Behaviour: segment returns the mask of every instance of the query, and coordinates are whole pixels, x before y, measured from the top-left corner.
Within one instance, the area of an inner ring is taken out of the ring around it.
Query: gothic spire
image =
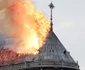
[[[51,18],[50,16],[51,24],[51,32],[53,29],[53,21],[52,23],[53,17],[52,18],[53,14],[53,12],[52,14],[54,6],[52,2],[51,2],[49,6],[51,10],[51,16],[50,14]]]

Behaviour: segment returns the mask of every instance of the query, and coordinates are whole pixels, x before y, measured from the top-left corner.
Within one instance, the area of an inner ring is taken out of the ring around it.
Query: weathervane
[[[53,29],[53,24],[52,19],[53,21],[52,13],[54,6],[52,2],[51,2],[49,6],[51,10],[51,19],[50,17],[51,23],[51,32]]]

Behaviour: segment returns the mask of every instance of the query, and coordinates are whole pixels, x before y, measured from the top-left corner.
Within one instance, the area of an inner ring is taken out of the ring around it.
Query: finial
[[[50,17],[51,23],[51,32],[53,29],[53,24],[52,19],[53,19],[52,15],[52,11],[54,7],[53,3],[51,2],[49,6],[51,10],[51,19]]]

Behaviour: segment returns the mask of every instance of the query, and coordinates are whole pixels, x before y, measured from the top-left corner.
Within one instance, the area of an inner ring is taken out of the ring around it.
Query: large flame
[[[36,9],[30,1],[31,0],[16,0],[18,1],[14,1],[12,5],[11,5],[7,8],[0,12],[0,13],[4,15],[1,15],[0,14],[1,18],[3,16],[3,19],[0,21],[3,23],[0,23],[0,30],[4,33],[9,36],[16,37],[16,38],[21,40],[20,44],[19,42],[15,50],[17,53],[22,54],[37,54],[39,49],[41,48],[44,43],[45,40],[47,36],[49,31],[50,31],[50,24],[46,17],[39,11]]]

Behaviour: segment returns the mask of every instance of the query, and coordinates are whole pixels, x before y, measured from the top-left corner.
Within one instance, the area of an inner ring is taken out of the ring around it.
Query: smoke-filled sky
[[[72,56],[77,62],[78,59],[81,70],[84,70],[85,68],[85,53],[84,55],[85,51],[85,46],[84,48],[85,44],[85,3],[84,5],[85,1],[85,0],[53,0],[54,6],[55,4],[55,9],[52,11],[54,11],[53,16],[54,20],[53,18],[54,29],[53,29],[55,33],[63,44],[68,51],[70,51],[70,52]],[[50,15],[49,17],[50,13],[50,10],[48,6],[51,0],[32,0],[33,3],[36,7],[37,8],[43,12],[48,18],[49,20]],[[4,36],[0,35],[1,36],[0,38]],[[2,1],[6,1],[8,0],[4,0]],[[0,5],[4,5],[2,4],[0,3]],[[1,3],[2,0],[0,0]],[[11,4],[10,2],[9,4]],[[0,9],[2,9],[1,7]],[[5,4],[6,6],[6,3]]]

